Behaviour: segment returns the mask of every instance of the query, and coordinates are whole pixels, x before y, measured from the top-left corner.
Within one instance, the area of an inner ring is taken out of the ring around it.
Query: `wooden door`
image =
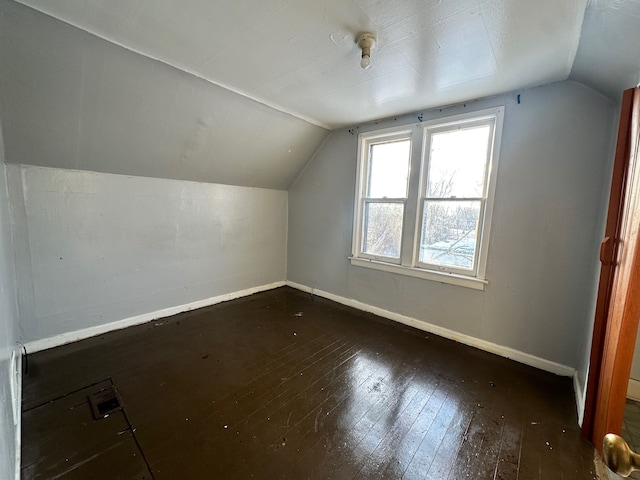
[[[640,314],[640,169],[638,154],[640,136],[640,88],[634,88],[624,92],[605,237],[600,249],[600,259],[602,264],[595,319],[583,429],[583,433],[600,451],[605,433],[620,433],[623,419],[625,400]]]

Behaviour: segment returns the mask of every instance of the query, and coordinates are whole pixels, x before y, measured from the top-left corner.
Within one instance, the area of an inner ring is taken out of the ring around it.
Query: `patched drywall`
[[[614,106],[608,99],[584,86],[573,82],[562,82],[534,89],[425,113],[424,120],[501,105],[506,107],[487,271],[488,285],[481,291],[352,266],[347,258],[350,254],[356,165],[357,132],[419,121],[417,116],[408,116],[354,129],[335,131],[289,190],[288,280],[410,317],[571,367],[586,370],[581,358],[586,328],[590,328],[598,267],[598,248],[602,232],[601,214],[611,165],[610,143],[614,122]]]
[[[287,209],[287,192],[283,191],[36,167],[11,165],[9,171],[11,200],[15,210],[22,339],[27,342],[98,326],[140,315],[285,280]]]

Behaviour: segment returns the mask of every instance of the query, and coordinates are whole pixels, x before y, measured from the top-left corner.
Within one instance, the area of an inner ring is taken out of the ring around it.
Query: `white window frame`
[[[357,175],[352,250],[350,260],[352,265],[405,275],[482,290],[488,282],[486,275],[487,260],[492,219],[504,113],[504,106],[469,113],[431,120],[415,125],[407,125],[363,133],[359,134]],[[485,190],[481,199],[481,207],[478,232],[478,244],[473,271],[427,264],[419,262],[422,214],[425,202],[431,133],[484,124],[492,125],[493,141],[489,142],[488,164],[486,170]],[[411,139],[408,194],[405,203],[402,236],[402,244],[400,260],[374,256],[362,252],[362,243],[365,197],[368,180],[369,157],[370,146],[374,144],[403,139]]]
[[[406,220],[407,205],[409,198],[409,187],[407,187],[407,196],[403,198],[384,198],[384,200],[373,199],[369,198],[366,194],[368,188],[369,170],[369,165],[368,156],[372,145],[404,140],[412,140],[412,130],[405,127],[400,129],[396,128],[383,130],[379,130],[372,134],[367,134],[361,137],[359,156],[365,160],[360,164],[362,167],[361,178],[359,183],[360,193],[358,200],[358,210],[361,216],[361,220],[358,225],[358,232],[359,244],[354,246],[357,256],[361,258],[376,261],[380,261],[400,265],[403,257],[397,258],[368,254],[362,251],[362,244],[364,232],[364,214],[366,203],[374,203],[382,201],[385,203],[402,203],[404,212],[403,225],[403,233],[402,237],[404,240],[404,231]],[[411,156],[413,149],[413,142],[411,141],[410,146],[410,157],[408,165],[409,171],[411,168]]]

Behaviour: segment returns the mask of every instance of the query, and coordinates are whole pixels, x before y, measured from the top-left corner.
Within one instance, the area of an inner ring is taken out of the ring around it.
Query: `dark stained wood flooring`
[[[579,434],[571,379],[563,378],[318,298],[285,287],[27,356],[28,368],[23,384],[23,479],[32,479],[368,479],[454,479],[593,480],[593,449]],[[118,390],[124,407],[96,421],[87,397],[113,386]]]

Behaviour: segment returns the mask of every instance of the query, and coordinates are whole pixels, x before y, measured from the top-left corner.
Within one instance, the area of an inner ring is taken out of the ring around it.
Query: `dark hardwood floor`
[[[23,381],[23,479],[47,479],[378,479],[593,479],[593,448],[580,437],[571,380],[544,372],[285,287],[27,356],[28,370]],[[114,386],[123,408],[111,394]],[[98,393],[93,409],[89,397]]]

